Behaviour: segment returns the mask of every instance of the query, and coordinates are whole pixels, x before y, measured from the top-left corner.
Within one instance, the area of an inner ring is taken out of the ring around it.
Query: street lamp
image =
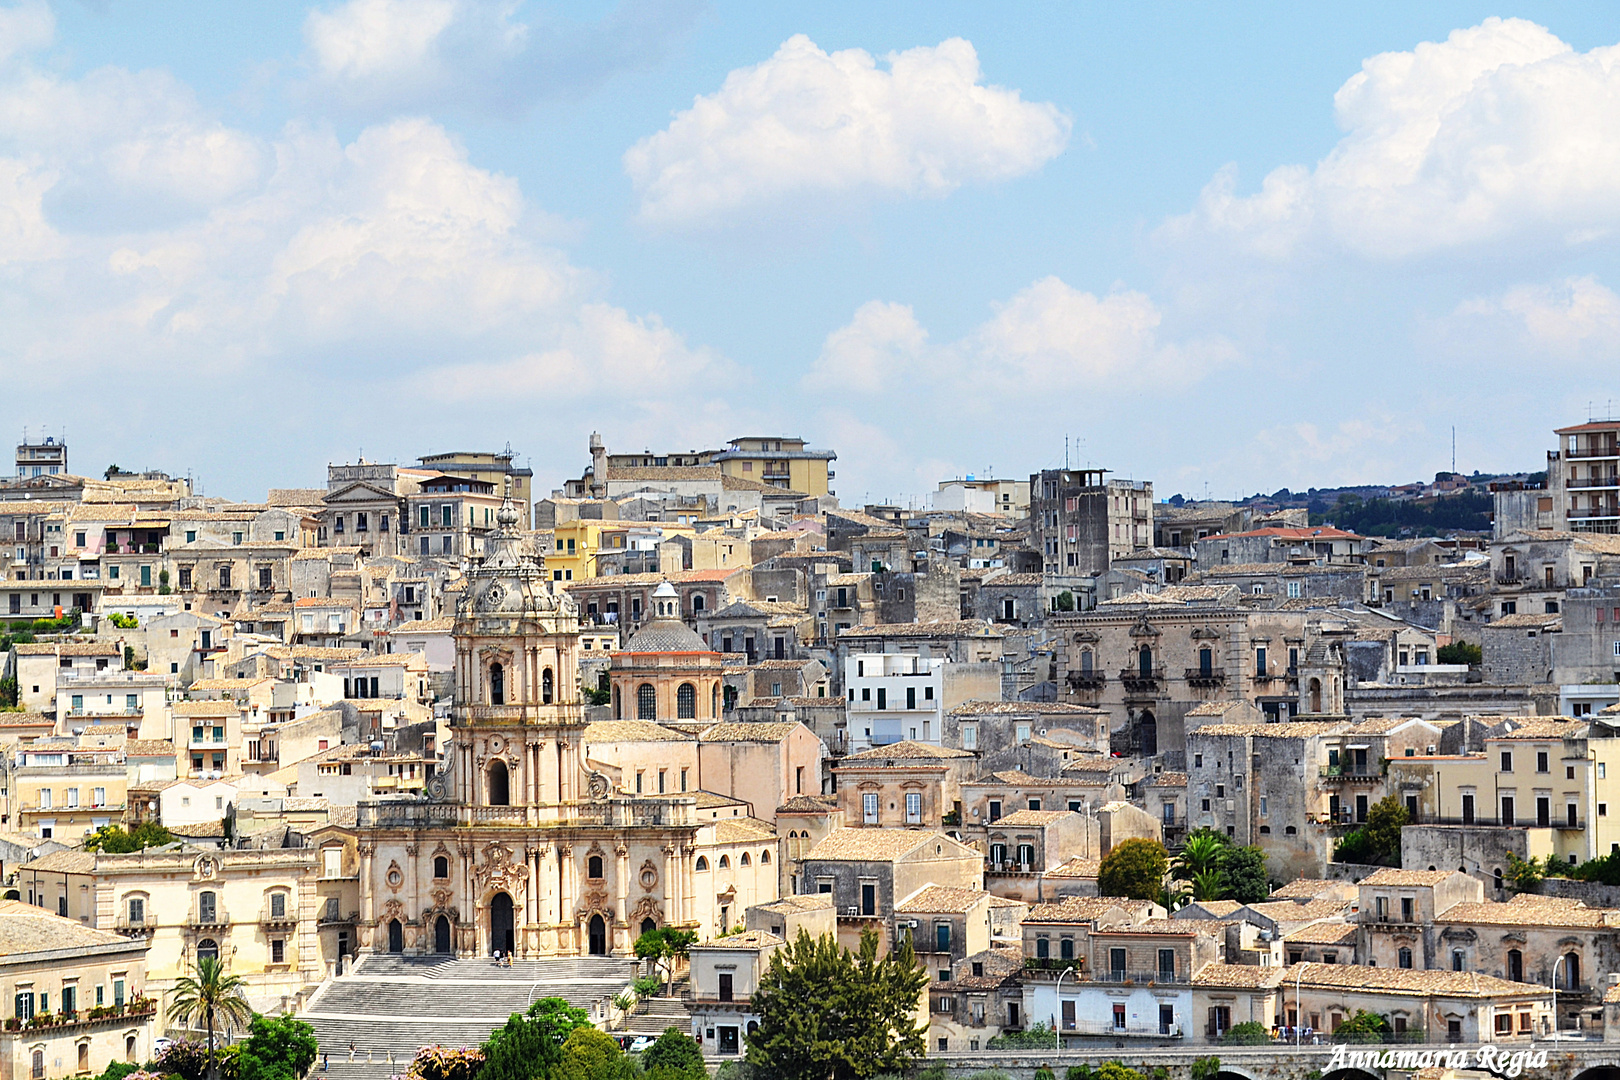
[[[1551,972],[1550,985],[1552,993],[1552,1013],[1551,1020],[1553,1041],[1557,1041],[1559,1024],[1556,1001],[1557,993],[1557,980],[1558,966],[1566,958],[1561,955],[1556,958]]]
[[[1055,1041],[1055,1050],[1061,1051],[1061,985],[1063,977],[1076,971],[1074,966],[1070,965],[1063,970],[1058,977],[1056,985],[1056,991],[1058,1003],[1058,1016],[1053,1017],[1053,1022]]]
[[[1301,1020],[1303,1016],[1301,1001],[1301,991],[1300,986],[1304,969],[1306,964],[1302,962],[1296,967],[1296,1013],[1293,1025],[1296,1049],[1300,1043],[1300,1036]]]

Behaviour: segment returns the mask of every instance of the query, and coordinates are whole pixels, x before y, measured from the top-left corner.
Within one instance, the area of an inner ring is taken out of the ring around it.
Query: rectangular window
[[[1500,771],[1505,772],[1512,772],[1512,755],[1511,751],[1502,751],[1500,754]]]
[[[271,951],[270,962],[273,964],[281,964],[285,962],[285,941],[282,939],[273,939],[271,942]]]
[[[862,882],[860,886],[861,902],[861,915],[866,916],[876,915],[876,882]]]
[[[880,796],[876,793],[866,793],[862,795],[863,813],[863,821],[867,824],[876,824],[879,820],[879,804]]]
[[[917,792],[909,792],[905,794],[906,820],[908,824],[916,824],[921,822],[921,794]]]

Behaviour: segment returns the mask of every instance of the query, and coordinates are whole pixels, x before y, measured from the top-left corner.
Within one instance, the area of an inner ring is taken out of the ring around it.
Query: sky
[[[0,411],[18,435],[66,437],[73,472],[98,476],[109,464],[192,476],[204,494],[258,500],[269,487],[323,486],[326,463],[511,446],[545,493],[585,468],[592,430],[614,451],[689,451],[748,435],[792,435],[834,451],[840,501],[921,504],[942,479],[1085,464],[1193,497],[1428,478],[1454,464],[1465,473],[1540,469],[1555,427],[1620,413],[1620,9],[1588,3],[1094,4],[578,2],[355,0],[305,5],[157,0],[0,0]]]

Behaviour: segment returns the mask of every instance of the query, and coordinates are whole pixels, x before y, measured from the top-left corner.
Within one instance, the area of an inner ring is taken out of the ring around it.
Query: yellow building
[[[813,497],[831,494],[830,483],[836,476],[830,466],[837,456],[833,451],[809,449],[804,439],[773,437],[744,437],[730,440],[725,449],[713,454],[710,460],[721,467],[723,474],[803,493]]]
[[[124,746],[120,745],[100,747],[81,745],[81,740],[69,738],[35,740],[21,750],[19,763],[13,770],[11,798],[17,817],[17,829],[26,835],[72,843],[102,826],[119,822],[125,810],[127,778]]]
[[[691,526],[582,519],[557,524],[554,529],[552,550],[546,554],[545,565],[553,582],[566,582],[590,579],[601,575],[599,560],[606,555],[622,553],[639,547],[658,558],[661,545],[676,535],[694,537],[695,531]],[[650,542],[654,547],[643,547]]]
[[[154,1003],[145,996],[147,940],[91,928],[20,901],[0,900],[0,995],[13,1006],[0,1036],[0,1080],[97,1075],[113,1062],[139,1062],[151,1059]]]
[[[490,482],[497,497],[505,494],[505,480],[511,478],[511,499],[522,509],[526,519],[532,513],[532,469],[513,466],[513,455],[509,447],[501,452],[477,452],[459,451],[424,455],[418,459],[422,468],[438,470],[444,473]]]

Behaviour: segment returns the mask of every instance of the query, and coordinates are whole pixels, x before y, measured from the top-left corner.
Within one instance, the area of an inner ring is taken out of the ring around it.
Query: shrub
[[[1056,1037],[1053,1029],[1043,1023],[1035,1023],[1022,1032],[1012,1032],[989,1039],[985,1046],[990,1050],[1056,1048]]]
[[[1439,647],[1436,656],[1437,662],[1441,664],[1466,664],[1472,666],[1481,665],[1483,661],[1482,646],[1461,642],[1455,642]]]
[[[464,1047],[452,1049],[436,1045],[421,1047],[404,1075],[411,1080],[474,1080],[484,1061],[484,1054],[480,1049]]]
[[[1033,1080],[1056,1080],[1053,1070],[1044,1064],[1037,1069],[1033,1075]]]
[[[1268,1029],[1258,1021],[1246,1021],[1235,1025],[1228,1030],[1222,1039],[1224,1045],[1258,1045],[1269,1043],[1271,1039]]]
[[[1215,1080],[1220,1071],[1220,1058],[1214,1054],[1194,1059],[1190,1071],[1191,1080]]]
[[[1003,1071],[994,1069],[988,1069],[977,1072],[971,1075],[967,1080],[1012,1080],[1011,1076],[1007,1073]]]

